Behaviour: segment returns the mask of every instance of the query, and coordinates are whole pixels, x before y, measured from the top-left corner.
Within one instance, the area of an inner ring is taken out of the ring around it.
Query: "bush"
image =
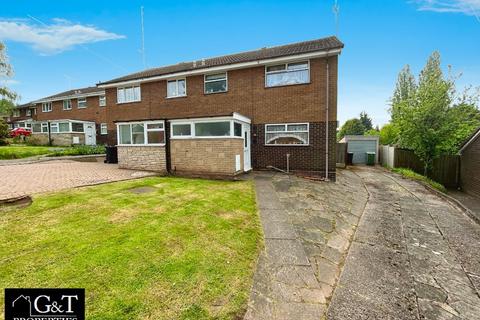
[[[69,148],[56,150],[52,153],[48,155],[49,157],[64,156],[85,155],[104,154],[105,152],[105,146],[101,145],[97,146],[90,146],[82,145],[80,146],[76,146]]]
[[[401,175],[404,177],[419,181],[425,183],[438,190],[444,193],[448,192],[447,191],[445,187],[441,184],[425,176],[419,174],[409,169],[403,168],[393,168],[392,171]]]
[[[6,140],[7,140],[8,137],[9,139],[10,129],[8,125],[3,119],[0,119],[0,145],[4,145],[8,144]]]

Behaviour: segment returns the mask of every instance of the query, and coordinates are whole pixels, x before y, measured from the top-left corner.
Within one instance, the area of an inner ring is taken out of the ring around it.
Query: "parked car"
[[[16,128],[12,130],[11,129],[10,136],[13,138],[20,136],[25,136],[23,137],[29,136],[32,134],[31,130],[26,128]]]

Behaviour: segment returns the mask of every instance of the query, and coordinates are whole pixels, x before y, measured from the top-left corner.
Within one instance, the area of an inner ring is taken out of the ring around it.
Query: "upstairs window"
[[[141,93],[140,86],[131,86],[127,87],[117,88],[117,103],[123,103],[136,102],[141,101]]]
[[[51,112],[52,110],[52,103],[50,102],[45,102],[47,103],[42,103],[42,112]]]
[[[101,95],[100,97],[99,95],[99,106],[102,107],[106,106],[106,97],[105,95]]]
[[[31,116],[32,114],[32,109],[28,108],[27,110],[26,108],[26,116]]]
[[[14,110],[13,111],[13,117],[20,117],[20,110],[16,109]]]
[[[205,75],[204,80],[204,91],[206,94],[213,93],[226,92],[228,88],[227,79],[227,73],[219,73],[217,74]]]
[[[265,83],[266,87],[272,87],[279,86],[300,84],[309,83],[310,79],[309,70],[309,62],[298,62],[296,63],[291,63],[275,65],[266,67],[266,79]]]
[[[178,79],[176,80],[171,80],[167,81],[167,97],[169,98],[186,96],[186,79]]]
[[[269,124],[265,125],[265,145],[309,145],[309,123],[296,123],[294,124]]]
[[[65,100],[63,100],[63,110],[71,110],[72,108],[72,101],[69,99]]]
[[[79,109],[82,108],[86,108],[87,106],[87,99],[85,98],[78,98],[77,106]]]

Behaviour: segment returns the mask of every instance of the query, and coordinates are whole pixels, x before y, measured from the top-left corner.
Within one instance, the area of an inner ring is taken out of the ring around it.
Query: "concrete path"
[[[448,195],[459,201],[459,202],[469,210],[468,214],[472,215],[473,219],[478,223],[480,224],[480,198],[473,196],[461,191],[452,190],[448,190]]]
[[[259,209],[265,236],[265,248],[260,257],[254,279],[254,283],[245,319],[296,319],[301,320],[320,319],[325,313],[346,256],[355,228],[364,209],[368,195],[360,178],[352,172],[339,170],[337,183],[316,182],[282,174],[264,173],[256,173],[255,180]]]
[[[363,179],[370,194],[365,211],[351,247],[327,314],[327,319],[480,319],[480,227],[464,214],[440,197],[426,190],[422,185],[378,169],[359,168],[355,171]]]
[[[48,192],[88,185],[131,179],[155,174],[150,172],[146,172],[131,170],[119,169],[117,164],[105,164],[102,162],[80,162],[69,160],[58,160],[53,161],[24,164],[17,164],[0,166],[0,200],[3,200],[38,193]]]

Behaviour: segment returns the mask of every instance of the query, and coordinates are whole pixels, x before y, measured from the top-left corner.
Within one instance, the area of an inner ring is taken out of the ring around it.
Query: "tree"
[[[359,119],[362,123],[365,129],[365,131],[368,131],[373,129],[372,120],[365,111],[364,111],[360,113],[360,117]]]
[[[17,94],[5,86],[0,86],[0,115],[9,115],[14,107],[16,99],[19,98]],[[0,79],[7,79],[13,77],[13,69],[9,62],[8,57],[6,53],[6,48],[4,44],[0,41]]]
[[[465,109],[475,114],[476,107],[474,101],[478,101],[475,96],[464,95],[463,99],[456,99],[455,82],[452,77],[445,78],[441,69],[440,53],[434,52],[429,58],[419,77],[418,86],[407,65],[399,74],[396,87],[391,102],[391,110],[392,124],[398,131],[398,145],[411,149],[425,164],[425,175],[431,167],[433,160],[445,152],[454,152],[455,144],[458,148],[458,136],[464,136],[463,131],[469,131],[476,121],[470,122],[466,125],[458,123],[465,120]]]
[[[5,145],[6,143],[6,139],[7,137],[8,139],[10,130],[7,123],[2,119],[0,119],[0,145]]]
[[[340,140],[346,135],[363,135],[365,131],[365,128],[363,124],[359,119],[355,118],[347,120],[341,128],[338,134],[338,140]]]
[[[394,145],[397,143],[398,139],[398,133],[399,135],[398,129],[394,124],[390,123],[388,123],[383,126],[380,130],[380,143],[383,145]]]

